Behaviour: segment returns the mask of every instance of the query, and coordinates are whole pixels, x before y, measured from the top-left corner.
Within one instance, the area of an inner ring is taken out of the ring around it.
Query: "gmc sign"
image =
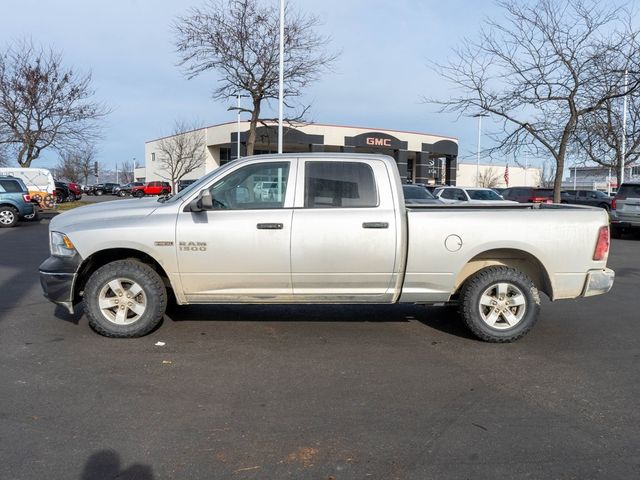
[[[385,138],[367,137],[365,140],[366,145],[370,146],[385,147],[391,147],[391,139]]]

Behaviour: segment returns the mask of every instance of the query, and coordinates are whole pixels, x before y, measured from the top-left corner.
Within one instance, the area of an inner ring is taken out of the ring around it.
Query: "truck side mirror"
[[[209,189],[203,189],[196,198],[191,201],[188,206],[188,211],[195,212],[201,212],[207,210],[213,210],[213,198]]]

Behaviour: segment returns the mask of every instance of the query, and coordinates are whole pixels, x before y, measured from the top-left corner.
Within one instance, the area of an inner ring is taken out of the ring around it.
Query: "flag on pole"
[[[505,167],[504,175],[504,179],[507,187],[509,186],[509,169],[508,162]]]

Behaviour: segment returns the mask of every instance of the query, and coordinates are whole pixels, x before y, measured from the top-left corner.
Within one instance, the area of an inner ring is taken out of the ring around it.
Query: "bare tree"
[[[489,188],[497,187],[500,183],[501,175],[493,167],[489,167],[480,171],[478,178],[478,184],[480,187]]]
[[[184,122],[176,122],[172,134],[160,140],[157,145],[158,152],[157,156],[158,162],[158,168],[160,177],[170,181],[172,189],[175,193],[176,185],[185,175],[201,167],[204,163],[206,159],[206,144],[204,134],[204,130],[189,125]]]
[[[544,188],[553,188],[556,176],[556,166],[554,162],[546,158],[541,164],[539,172],[538,185]]]
[[[121,166],[120,178],[121,184],[126,184],[134,181],[134,165],[132,161],[124,161]]]
[[[0,144],[4,144],[21,167],[29,167],[44,149],[51,148],[61,151],[74,148],[92,141],[99,135],[99,120],[108,113],[108,107],[92,100],[91,74],[84,74],[63,66],[61,54],[51,48],[47,49],[34,46],[30,41],[23,40],[15,43],[0,53]]]
[[[468,116],[479,112],[487,113],[500,123],[501,129],[491,135],[496,145],[493,149],[511,155],[527,149],[550,156],[555,160],[554,200],[559,203],[563,169],[572,138],[582,117],[600,109],[604,104],[638,88],[640,76],[632,76],[625,86],[621,72],[630,63],[639,61],[637,33],[624,24],[625,11],[594,0],[540,0],[526,4],[517,0],[499,1],[506,18],[500,21],[487,20],[476,41],[467,39],[455,52],[454,58],[446,65],[437,66],[442,76],[452,82],[460,93],[449,99],[436,101],[444,110]]]
[[[96,152],[94,146],[86,146],[83,148],[78,148],[61,152],[59,160],[57,165],[54,169],[57,178],[77,183],[87,183],[89,176],[95,174],[95,158]]]
[[[201,8],[192,8],[187,16],[179,17],[174,24],[179,65],[184,66],[186,76],[190,79],[210,70],[214,70],[219,74],[218,87],[212,92],[215,100],[226,100],[239,94],[250,97],[251,106],[239,110],[250,114],[250,122],[247,144],[247,155],[253,154],[258,123],[269,121],[262,116],[263,102],[278,99],[279,59],[279,14],[274,2],[264,6],[257,0],[212,0]],[[314,32],[320,21],[314,16],[300,13],[288,8],[286,13],[284,59],[284,92],[285,104],[289,109],[294,106],[288,101],[299,97],[306,86],[317,79],[321,71],[331,65],[338,54],[323,52],[330,39]],[[301,112],[286,120],[290,122],[301,121],[308,107],[301,107]]]
[[[6,150],[6,146],[1,143],[0,144],[0,167],[7,166],[9,165],[8,156]]]
[[[620,101],[616,102],[612,100],[606,101],[602,108],[584,116],[578,124],[574,141],[574,145],[577,155],[591,162],[613,169],[617,178],[617,184],[621,185],[622,169],[636,162],[640,157],[640,91],[638,90],[627,96],[628,104],[627,130],[623,133],[623,108]],[[624,133],[626,147],[623,153],[622,138]]]

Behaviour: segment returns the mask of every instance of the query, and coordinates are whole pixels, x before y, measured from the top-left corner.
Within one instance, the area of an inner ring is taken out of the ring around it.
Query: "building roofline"
[[[358,126],[317,123],[307,123],[300,126],[318,126],[325,127],[346,128],[367,130],[376,131],[391,132],[438,137],[446,139],[458,141],[458,137],[437,134],[424,132],[411,131],[394,129],[380,128]],[[183,133],[190,133],[195,131],[218,127],[232,124],[236,124],[236,121],[231,121],[210,125],[188,131]],[[159,141],[160,140],[174,136],[175,135],[167,135],[151,140],[145,141],[145,144]],[[246,120],[241,123],[249,123]]]

